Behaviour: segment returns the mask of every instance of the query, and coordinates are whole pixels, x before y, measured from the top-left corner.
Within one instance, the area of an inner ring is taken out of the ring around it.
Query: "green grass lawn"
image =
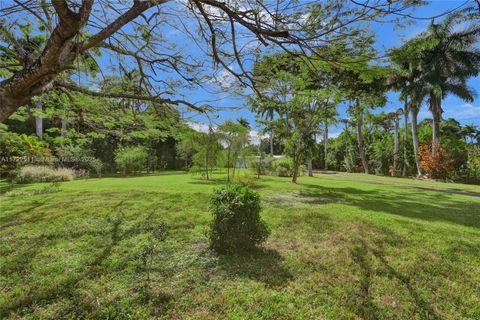
[[[273,233],[262,249],[248,256],[216,256],[208,248],[205,230],[211,217],[208,211],[208,199],[213,189],[223,184],[223,180],[204,181],[184,173],[166,173],[153,176],[80,180],[61,184],[57,192],[48,192],[47,183],[16,188],[10,195],[0,195],[0,319],[341,319],[480,319],[480,198],[321,176],[312,178],[301,177],[299,185],[291,184],[288,178],[262,177],[254,187],[262,194],[263,214]],[[141,257],[148,238],[147,221],[150,226],[165,222],[170,228],[168,239],[158,244],[147,276]]]
[[[421,180],[409,178],[391,177],[380,176],[363,174],[364,173],[351,173],[341,172],[340,175],[354,179],[360,179],[376,181],[394,183],[406,184],[414,186],[430,187],[450,190],[471,192],[480,193],[480,186],[478,185],[446,182],[437,181]]]

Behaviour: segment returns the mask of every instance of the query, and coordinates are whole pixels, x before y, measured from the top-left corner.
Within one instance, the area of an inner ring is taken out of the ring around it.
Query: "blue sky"
[[[429,20],[417,20],[413,25],[400,29],[396,28],[394,24],[372,24],[371,29],[376,33],[377,41],[375,45],[376,49],[382,52],[390,48],[401,45],[403,41],[413,38],[416,35],[425,30],[430,22]],[[448,96],[443,102],[443,107],[445,111],[444,118],[452,117],[458,120],[462,124],[475,124],[480,125],[480,97],[476,99],[473,103],[467,103],[453,96]],[[197,90],[190,93],[189,99],[192,101],[211,100],[215,100],[212,105],[225,108],[230,107],[239,107],[245,105],[245,98],[226,93],[214,94],[201,90]],[[457,7],[463,3],[462,1],[432,1],[427,5],[415,11],[415,16],[420,17],[428,17],[433,16]],[[211,115],[213,122],[218,124],[228,119],[236,119],[240,117],[247,118],[256,129],[255,116],[246,108],[224,111]],[[394,111],[403,105],[398,99],[398,94],[391,92],[388,95],[388,102],[385,108],[376,110],[373,112],[390,111]],[[477,91],[480,91],[480,77],[469,79],[469,85]],[[205,116],[197,115],[190,119],[208,124],[209,120]],[[431,117],[425,105],[419,115],[420,119]],[[331,127],[330,132],[331,136],[336,136],[341,131],[341,127]],[[338,110],[341,117],[345,117],[345,106],[339,106]]]

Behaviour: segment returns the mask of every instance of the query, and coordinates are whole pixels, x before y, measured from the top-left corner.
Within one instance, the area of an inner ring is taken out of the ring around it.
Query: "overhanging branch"
[[[91,96],[108,98],[127,99],[137,100],[144,101],[148,101],[156,104],[165,105],[174,105],[176,106],[183,105],[189,108],[198,112],[203,113],[209,111],[209,107],[199,107],[193,104],[183,100],[174,100],[166,98],[162,98],[158,96],[151,96],[123,93],[99,92],[94,91],[90,90],[71,84],[59,81],[55,81],[53,86],[58,88],[81,93]]]

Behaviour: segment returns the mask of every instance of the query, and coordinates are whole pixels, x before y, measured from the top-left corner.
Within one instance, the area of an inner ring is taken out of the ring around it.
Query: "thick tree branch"
[[[139,16],[145,11],[150,8],[160,4],[166,3],[171,0],[136,0],[131,8],[117,19],[91,38],[78,49],[82,52],[96,46],[100,45],[102,41],[108,38],[115,33],[129,22],[133,20]]]

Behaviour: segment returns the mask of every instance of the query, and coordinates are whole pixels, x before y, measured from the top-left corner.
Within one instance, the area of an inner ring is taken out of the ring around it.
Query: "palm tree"
[[[391,77],[390,81],[393,87],[400,91],[400,99],[405,101],[405,108],[403,113],[406,119],[405,118],[404,157],[404,167],[403,172],[406,172],[405,164],[407,155],[406,144],[408,133],[408,113],[411,113],[412,138],[415,163],[417,171],[417,175],[421,177],[422,173],[419,163],[419,159],[418,152],[419,148],[418,127],[418,114],[422,104],[428,93],[428,86],[424,83],[418,70],[415,68],[410,60],[411,52],[402,56],[408,49],[407,45],[399,49],[405,51],[401,52],[394,52],[392,57],[398,69],[396,73]]]
[[[428,87],[428,95],[429,109],[432,114],[433,121],[432,126],[432,152],[434,152],[436,147],[439,143],[440,131],[440,123],[443,111],[441,104],[442,100],[449,94],[455,95],[468,102],[473,101],[475,93],[472,89],[467,86],[467,79],[473,76],[477,76],[480,71],[480,50],[474,46],[480,38],[480,27],[473,25],[461,31],[454,31],[454,27],[460,22],[460,15],[454,14],[445,19],[442,23],[432,23],[427,31],[419,37],[420,42],[416,42],[421,46],[421,54],[419,55],[418,68],[422,75],[424,82]]]
[[[393,165],[392,176],[393,176],[397,175],[398,169],[399,148],[400,144],[400,120],[399,118],[404,112],[402,108],[398,108],[395,112],[391,112],[387,114],[387,116],[390,122],[393,121],[394,123],[394,144],[393,161]]]
[[[259,103],[252,107],[252,111],[256,112],[263,119],[268,120],[271,122],[273,121],[275,117],[275,113],[281,114],[280,113],[279,107],[273,104],[274,103],[270,103],[266,102],[268,103]],[[273,158],[274,155],[274,130],[272,126],[269,131],[269,133],[270,153]]]
[[[410,110],[407,98],[405,98],[404,101],[403,115],[404,117],[404,127],[403,148],[403,159],[402,176],[405,177],[407,173],[407,170],[409,166],[408,157],[407,142],[409,137],[408,136],[408,126],[409,128],[408,118],[410,111]]]
[[[406,175],[408,163],[408,152],[407,148],[408,134],[408,118],[410,111],[410,105],[408,101],[409,96],[412,89],[412,85],[416,79],[414,71],[411,67],[408,58],[405,61],[405,56],[401,55],[405,53],[401,48],[392,50],[391,56],[395,69],[388,80],[391,88],[396,91],[400,92],[399,100],[404,102],[403,114],[404,118],[404,126],[403,149],[403,159],[404,157],[402,172],[402,176]]]

